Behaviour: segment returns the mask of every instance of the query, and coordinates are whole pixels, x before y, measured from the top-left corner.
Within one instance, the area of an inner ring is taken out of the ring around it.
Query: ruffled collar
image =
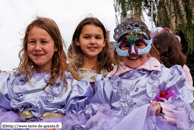
[[[123,66],[119,68],[117,72],[116,73],[117,67],[116,65],[114,68],[107,76],[108,77],[115,75],[119,75],[128,71],[139,69],[143,69],[151,71],[157,70],[155,71],[161,71],[161,65],[159,61],[155,58],[154,57],[150,57],[148,58],[147,58],[145,62],[144,61],[143,65],[135,69],[130,68],[123,62],[120,64]]]
[[[51,69],[43,69],[42,68],[41,73],[38,73],[36,69],[32,72],[35,74],[43,74],[50,75],[52,71]]]
[[[33,71],[33,75],[36,80],[38,81],[44,78],[45,78],[45,81],[48,82],[50,78],[51,74],[51,71],[53,70],[48,69],[45,69],[41,70],[41,73],[39,73],[35,70]]]

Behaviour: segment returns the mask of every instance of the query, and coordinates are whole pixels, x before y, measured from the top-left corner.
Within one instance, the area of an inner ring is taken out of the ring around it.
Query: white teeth
[[[137,57],[130,57],[131,60],[135,60],[139,58]]]
[[[90,49],[95,49],[97,47],[90,47]]]

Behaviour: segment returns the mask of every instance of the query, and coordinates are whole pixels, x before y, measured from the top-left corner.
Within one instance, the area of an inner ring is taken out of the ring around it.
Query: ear
[[[103,45],[103,47],[105,47],[107,40],[105,38]]]
[[[77,38],[75,40],[75,44],[78,46],[80,46],[80,44]]]

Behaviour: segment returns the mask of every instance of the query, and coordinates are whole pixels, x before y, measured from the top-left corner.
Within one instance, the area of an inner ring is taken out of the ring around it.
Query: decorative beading
[[[118,42],[121,37],[125,34],[138,34],[136,33],[144,35],[148,40],[149,38],[149,32],[144,25],[143,25],[138,22],[137,22],[133,19],[128,18],[125,20],[115,28],[113,38],[114,36],[114,39]]]

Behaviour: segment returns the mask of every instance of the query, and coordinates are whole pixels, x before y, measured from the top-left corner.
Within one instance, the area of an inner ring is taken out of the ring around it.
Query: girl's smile
[[[133,57],[135,56],[130,57],[130,55],[128,58],[133,61],[135,61],[139,59],[139,56]]]
[[[55,48],[54,40],[52,38],[45,30],[39,27],[35,26],[29,31],[28,35],[27,50],[28,56],[37,67],[37,69],[41,70],[44,69],[51,69],[52,62],[52,58],[54,54],[57,50],[57,48]]]
[[[96,47],[94,46],[90,46],[88,47],[87,47],[90,51],[94,51],[99,48]]]
[[[84,26],[83,27],[83,28],[79,37],[79,39],[76,39],[76,45],[80,47],[84,55],[84,58],[97,58],[98,56],[98,54],[100,54],[102,50],[106,43],[106,40],[104,39],[103,32],[101,28],[96,26],[97,25],[89,24]]]
[[[141,66],[146,60],[148,55],[148,53],[140,55],[138,55],[134,53],[133,53],[128,56],[122,56],[122,59],[123,61],[128,67],[133,68],[137,68]],[[137,48],[135,49],[141,49],[146,47],[146,45],[142,43],[138,43],[135,47]],[[128,45],[124,44],[125,45],[121,46],[122,51],[123,50],[128,50],[132,48]],[[127,35],[123,38],[127,38],[130,36],[128,35]]]
[[[39,58],[45,55],[43,54],[34,54],[35,57]]]

